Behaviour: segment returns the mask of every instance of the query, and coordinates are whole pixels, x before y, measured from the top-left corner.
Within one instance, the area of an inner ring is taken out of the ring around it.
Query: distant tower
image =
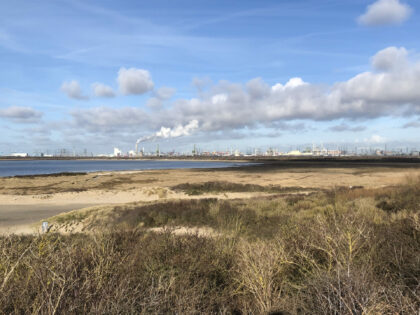
[[[159,144],[157,144],[156,155],[156,156],[160,156],[160,151]]]
[[[197,155],[197,152],[196,145],[195,143],[192,151],[192,155],[195,156]]]

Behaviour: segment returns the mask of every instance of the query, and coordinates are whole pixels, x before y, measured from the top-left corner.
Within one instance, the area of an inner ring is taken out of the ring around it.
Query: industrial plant
[[[224,150],[212,150],[204,149],[195,144],[191,145],[191,150],[179,151],[174,150],[168,151],[161,150],[160,144],[149,145],[148,149],[139,146],[139,142],[136,142],[134,149],[125,151],[115,146],[111,153],[103,154],[95,154],[85,149],[81,151],[62,148],[54,151],[46,150],[45,152],[37,151],[32,153],[24,152],[16,152],[8,154],[0,154],[2,156],[16,158],[27,158],[31,157],[44,158],[128,158],[132,159],[153,158],[174,158],[178,157],[187,158],[204,157],[219,158],[231,158],[270,157],[335,157],[368,156],[393,156],[420,157],[420,150],[416,149],[402,148],[387,149],[386,145],[382,148],[374,147],[353,147],[349,148],[327,147],[323,145],[316,146],[316,145],[292,148],[291,146],[289,150],[281,150],[275,147],[269,147],[265,149],[257,148],[249,148],[245,150],[241,150],[237,148],[231,147]]]

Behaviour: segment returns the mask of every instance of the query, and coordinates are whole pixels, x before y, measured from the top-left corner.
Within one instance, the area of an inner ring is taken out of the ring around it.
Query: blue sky
[[[53,151],[59,148],[87,149],[94,152],[110,152],[114,146],[127,150],[133,149],[136,140],[145,136],[144,146],[153,146],[159,142],[163,149],[191,150],[192,142],[211,150],[232,147],[241,148],[275,146],[286,149],[312,143],[367,146],[382,146],[386,143],[397,146],[420,147],[419,133],[420,129],[420,43],[418,39],[420,3],[416,1],[378,0],[211,1],[16,1],[0,1],[0,154],[15,152]]]

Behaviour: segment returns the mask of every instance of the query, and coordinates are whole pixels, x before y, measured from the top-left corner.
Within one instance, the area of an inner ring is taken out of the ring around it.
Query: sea
[[[236,162],[208,161],[185,161],[179,160],[175,161],[165,160],[0,160],[0,177],[48,174],[62,173],[79,172],[119,171],[151,170],[164,169],[179,169],[202,168],[221,168],[243,166],[251,163]]]

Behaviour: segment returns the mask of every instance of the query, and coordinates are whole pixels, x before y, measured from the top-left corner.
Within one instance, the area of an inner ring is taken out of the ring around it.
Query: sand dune
[[[0,233],[26,231],[32,230],[32,225],[43,219],[65,212],[90,206],[99,205],[121,204],[132,202],[147,202],[165,199],[186,199],[210,197],[222,199],[247,198],[265,195],[268,193],[244,192],[210,193],[199,196],[190,196],[181,191],[175,191],[170,188],[183,183],[199,183],[211,181],[221,181],[242,184],[251,184],[265,186],[274,185],[284,187],[300,187],[308,189],[315,188],[329,189],[339,186],[362,186],[368,188],[377,188],[401,183],[409,176],[420,176],[420,169],[412,166],[406,167],[391,167],[387,166],[373,167],[313,167],[285,167],[281,165],[270,167],[250,167],[227,169],[194,169],[160,170],[136,172],[117,172],[95,173],[85,175],[25,178],[0,178]]]

